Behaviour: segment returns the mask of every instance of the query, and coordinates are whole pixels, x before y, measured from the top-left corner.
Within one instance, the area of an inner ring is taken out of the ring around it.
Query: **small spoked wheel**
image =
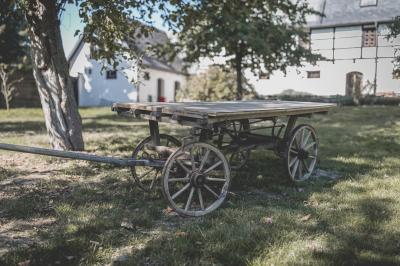
[[[156,187],[156,183],[160,176],[163,168],[156,168],[148,166],[132,166],[131,169],[131,173],[135,183],[138,187],[145,191],[149,192]],[[152,140],[151,135],[141,141],[136,147],[132,154],[132,159],[158,160],[167,160],[169,156],[161,155],[155,151],[146,149],[146,144],[151,144]],[[181,146],[181,142],[174,137],[166,134],[160,134],[160,145],[173,148],[177,148]]]
[[[226,127],[227,133],[222,136],[222,142],[228,140],[228,144],[225,144],[225,146],[229,146],[225,149],[225,156],[228,158],[230,166],[232,170],[238,170],[242,168],[246,164],[250,157],[250,150],[240,148],[240,143],[246,141],[242,134],[249,131],[250,127],[249,123],[245,120],[246,121],[232,121],[228,123]]]
[[[290,138],[287,145],[284,158],[285,160],[285,167],[291,180],[298,182],[304,181],[308,179],[311,175],[316,166],[317,160],[318,144],[318,140],[315,129],[312,126],[303,124],[298,126],[293,130]]]
[[[238,170],[244,167],[248,161],[250,157],[250,150],[247,150],[239,148],[234,151],[230,153],[229,152],[226,154],[229,159],[229,163],[231,167],[232,170]]]
[[[164,167],[162,175],[162,191],[171,208],[181,215],[192,216],[201,216],[211,212],[219,207],[226,198],[230,184],[230,170],[229,165],[225,157],[220,150],[210,144],[199,142],[195,142],[183,146],[173,153],[169,158]]]

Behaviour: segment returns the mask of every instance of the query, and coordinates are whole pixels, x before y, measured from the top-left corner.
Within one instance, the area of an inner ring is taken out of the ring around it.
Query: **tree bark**
[[[243,93],[242,80],[242,56],[240,51],[239,50],[236,54],[236,60],[235,65],[237,77],[237,89],[236,100],[242,100]]]
[[[25,14],[28,26],[28,39],[29,37],[33,69],[33,73],[39,93],[50,143],[53,148],[59,150],[84,150],[84,144],[82,134],[82,124],[75,99],[73,88],[72,81],[69,75],[69,67],[63,49],[60,28],[60,23],[58,18],[57,1],[51,0],[31,0],[27,2],[25,9]]]

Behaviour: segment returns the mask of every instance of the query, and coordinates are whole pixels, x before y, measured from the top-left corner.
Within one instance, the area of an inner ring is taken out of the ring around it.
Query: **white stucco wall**
[[[318,95],[326,95],[345,94],[346,80],[346,74],[355,71],[363,73],[363,81],[365,85],[367,81],[373,83],[375,78],[375,71],[376,65],[375,60],[376,52],[378,53],[377,74],[377,92],[391,92],[400,93],[400,80],[393,79],[392,72],[394,67],[393,62],[395,51],[394,45],[400,45],[400,38],[391,41],[387,40],[385,36],[388,32],[385,25],[380,25],[378,29],[378,47],[365,47],[361,48],[362,40],[362,26],[341,27],[335,28],[335,43],[334,41],[334,28],[318,29],[311,30],[311,45],[312,49],[315,53],[319,53],[326,58],[332,60],[334,55],[335,62],[329,61],[319,61],[315,66],[308,64],[301,68],[288,68],[286,77],[282,72],[278,71],[274,72],[269,79],[259,79],[247,71],[246,75],[255,87],[257,92],[262,95],[271,95],[280,93],[284,90],[291,89],[298,91],[306,92]],[[320,78],[312,79],[307,79],[307,71],[320,71]],[[336,50],[333,53],[333,44]]]
[[[74,77],[79,77],[79,106],[89,106],[110,105],[114,102],[133,102],[137,101],[137,89],[131,81],[136,75],[135,68],[130,67],[126,62],[120,65],[121,70],[117,70],[117,79],[106,79],[106,71],[101,72],[102,65],[97,61],[90,59],[90,46],[87,44],[83,44],[76,53],[76,57],[70,68],[70,75]],[[140,101],[147,101],[148,95],[152,95],[153,102],[157,99],[157,79],[161,77],[164,81],[165,95],[167,101],[174,101],[174,81],[180,81],[181,87],[185,85],[186,79],[185,75],[179,74],[147,68],[142,70],[150,73],[150,80],[145,80],[141,79],[139,84],[139,97]],[[91,68],[91,74],[85,73],[85,68]]]
[[[180,82],[180,86],[182,89],[186,84],[186,76],[179,74],[171,72],[162,71],[154,69],[145,68],[141,71],[145,72],[149,72],[150,79],[148,80],[141,79],[139,86],[139,101],[144,102],[148,101],[150,95],[153,101],[157,101],[157,97],[158,79],[160,78],[164,80],[164,90],[166,101],[170,102],[174,101],[175,85],[176,81]]]
[[[84,86],[79,91],[79,106],[89,106],[110,105],[114,102],[123,102],[136,101],[137,97],[137,93],[133,84],[128,81],[132,79],[132,74],[127,70],[121,70],[117,71],[117,79],[107,79],[105,71],[101,72],[101,64],[98,62],[89,58],[90,52],[90,47],[88,44],[84,44],[78,52],[77,57],[70,69],[70,76],[77,77],[80,72],[80,79],[83,78]],[[85,73],[85,68],[91,68],[91,74]],[[120,67],[126,67],[125,65]]]

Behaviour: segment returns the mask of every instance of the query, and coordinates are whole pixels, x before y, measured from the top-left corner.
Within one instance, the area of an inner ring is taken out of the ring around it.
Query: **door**
[[[356,103],[358,103],[360,98],[361,98],[363,83],[363,74],[360,72],[348,72],[346,76],[346,90],[345,95],[347,96],[351,96],[355,102]]]

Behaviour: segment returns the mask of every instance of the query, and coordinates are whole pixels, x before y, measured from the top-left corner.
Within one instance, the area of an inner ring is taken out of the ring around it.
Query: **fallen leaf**
[[[309,214],[304,216],[299,220],[302,222],[308,221],[311,217],[311,214]]]
[[[261,217],[261,222],[265,224],[272,224],[273,222],[273,221],[272,217],[263,217],[262,219]]]
[[[30,264],[30,260],[26,260],[26,261],[19,262],[18,265],[19,266],[29,266]]]
[[[174,234],[179,237],[184,237],[188,236],[188,233],[183,231],[178,231]]]
[[[123,220],[121,223],[121,227],[125,228],[126,229],[131,230],[135,229],[135,228],[132,222],[131,222],[127,220]]]

